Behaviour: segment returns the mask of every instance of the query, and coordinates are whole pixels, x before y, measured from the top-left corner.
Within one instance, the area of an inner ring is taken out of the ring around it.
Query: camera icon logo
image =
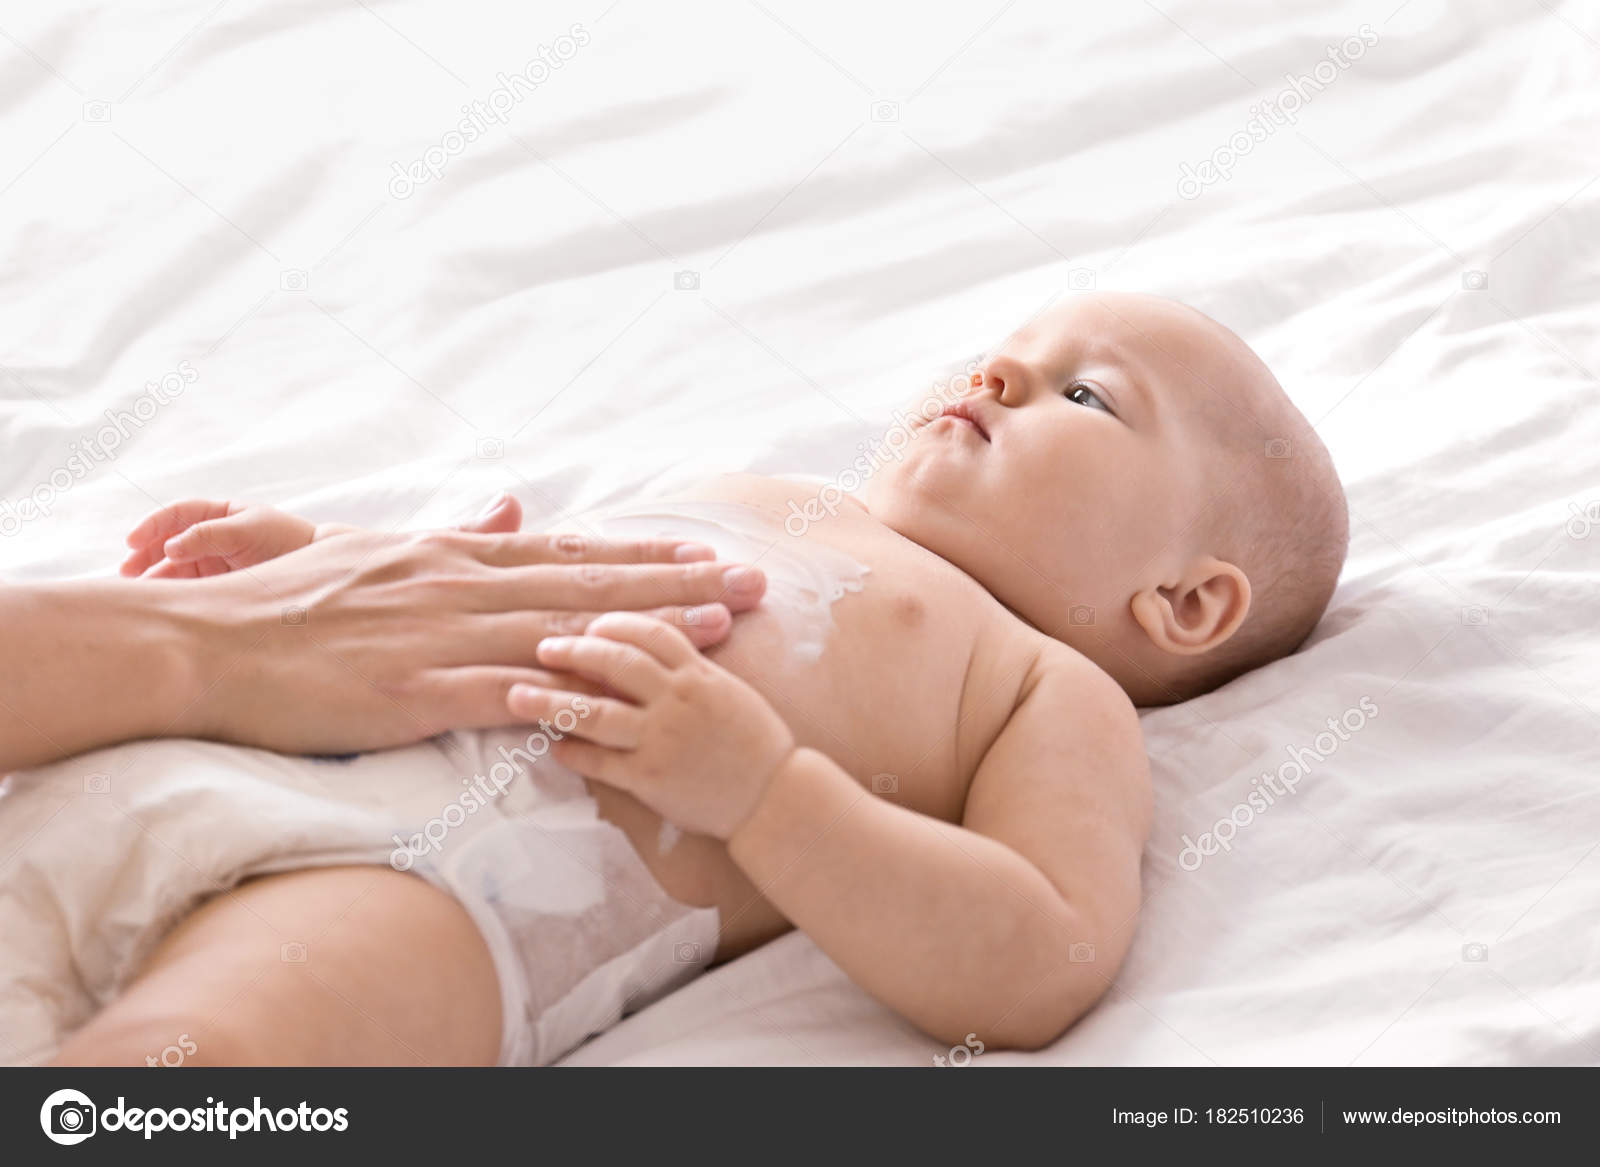
[[[896,775],[889,773],[880,773],[873,776],[870,783],[870,788],[874,794],[883,795],[894,794],[898,792],[898,779]]]
[[[1574,516],[1565,523],[1565,530],[1568,536],[1576,540],[1586,540],[1596,525],[1600,525],[1600,501],[1591,501],[1581,508],[1576,504],[1569,501],[1568,510]]]
[[[92,100],[84,103],[82,114],[83,121],[89,123],[107,123],[111,121],[112,107],[109,102],[98,100]]]
[[[109,793],[111,781],[110,776],[103,772],[93,772],[84,777],[84,789],[87,794],[105,794]]]
[[[1488,272],[1474,269],[1463,272],[1461,280],[1462,289],[1470,291],[1482,291],[1487,290],[1489,283],[1489,277]]]
[[[1461,608],[1461,621],[1463,625],[1471,627],[1479,627],[1484,626],[1488,623],[1489,615],[1487,610],[1480,606],[1470,606]]]
[[[95,1105],[85,1094],[73,1089],[61,1089],[50,1094],[41,1106],[40,1119],[42,1130],[52,1142],[62,1145],[76,1145],[95,1134],[97,1127],[97,1111]]]
[[[289,292],[304,292],[308,290],[309,282],[308,272],[301,269],[285,269],[280,274],[280,289]]]
[[[1461,958],[1464,962],[1483,963],[1488,961],[1489,945],[1479,942],[1471,942],[1463,945],[1461,951]]]
[[[1096,953],[1095,944],[1084,942],[1073,943],[1069,949],[1069,962],[1074,963],[1090,963],[1096,959]]]
[[[700,286],[700,277],[698,272],[689,270],[681,270],[674,273],[673,282],[674,290],[683,291],[699,290]]]
[[[1095,289],[1097,284],[1097,274],[1094,269],[1084,268],[1073,268],[1068,271],[1068,287],[1074,291],[1091,291]]]
[[[674,945],[673,956],[674,961],[678,963],[699,963],[701,959],[701,945],[697,942],[678,942]]]
[[[1290,440],[1285,438],[1274,438],[1266,441],[1264,449],[1266,458],[1273,460],[1288,460],[1292,455],[1292,446]]]
[[[487,461],[500,460],[504,454],[504,440],[497,438],[479,438],[476,444],[476,456],[478,460]]]
[[[293,941],[282,944],[280,948],[280,960],[285,963],[305,963],[307,959],[307,947],[303,942]]]
[[[1069,624],[1076,626],[1086,626],[1095,624],[1095,609],[1092,605],[1072,605],[1069,611]]]
[[[900,107],[898,102],[884,100],[873,101],[870,107],[870,117],[873,122],[882,123],[892,123],[900,121]]]
[[[284,626],[304,626],[307,622],[307,612],[305,608],[297,606],[289,606],[282,609],[281,621]]]

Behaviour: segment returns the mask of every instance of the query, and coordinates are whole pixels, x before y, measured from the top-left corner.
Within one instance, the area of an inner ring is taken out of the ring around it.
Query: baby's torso
[[[666,502],[588,515],[562,528],[617,539],[667,535],[709,543],[723,560],[755,564],[768,575],[768,593],[758,609],[737,617],[729,638],[706,654],[759,691],[788,723],[799,744],[826,753],[872,794],[947,821],[959,821],[973,772],[1015,706],[1026,672],[1045,642],[954,566],[891,531],[848,499],[818,522],[797,517],[817,496],[817,487],[792,481],[730,475]],[[718,955],[735,956],[788,928],[788,922],[763,899],[714,838],[678,834],[641,802],[616,789],[590,783],[601,814],[625,832],[667,892],[686,903],[718,907],[724,925]]]

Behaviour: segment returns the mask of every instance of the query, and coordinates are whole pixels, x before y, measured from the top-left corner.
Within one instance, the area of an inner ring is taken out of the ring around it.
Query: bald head
[[[1294,651],[1315,628],[1335,589],[1348,547],[1348,512],[1344,493],[1331,457],[1323,442],[1265,364],[1241,338],[1198,310],[1169,301],[1191,316],[1196,330],[1212,338],[1210,372],[1189,399],[1198,431],[1210,444],[1211,503],[1194,527],[1194,549],[1239,565],[1250,581],[1251,601],[1247,616],[1232,637],[1201,657],[1179,666],[1169,681],[1182,697],[1193,696]]]

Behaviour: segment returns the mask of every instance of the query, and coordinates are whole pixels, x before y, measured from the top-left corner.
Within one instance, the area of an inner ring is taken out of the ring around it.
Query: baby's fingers
[[[163,560],[164,554],[160,543],[150,543],[129,553],[119,566],[119,574],[125,577],[137,577],[145,573],[150,568]]]
[[[166,541],[163,548],[167,558],[178,563],[214,558],[224,561],[224,571],[228,563],[247,567],[253,552],[260,551],[261,533],[248,517],[240,515],[197,523]],[[201,574],[216,574],[202,570]]]
[[[612,749],[630,749],[639,745],[644,715],[640,709],[623,701],[544,688],[530,684],[519,683],[510,690],[507,705],[512,714],[525,722],[544,722],[562,736],[580,738]]]
[[[174,535],[198,522],[225,517],[241,508],[236,504],[225,501],[203,500],[185,500],[153,511],[140,521],[126,537],[125,543],[132,548],[141,548],[153,543],[159,546]]]
[[[181,579],[197,578],[202,574],[195,562],[177,562],[163,557],[155,564],[144,571],[141,578],[150,579]]]
[[[554,743],[551,754],[557,762],[578,774],[637,795],[641,784],[636,773],[638,766],[636,755],[630,751],[618,750],[569,737]]]
[[[630,645],[593,636],[571,637],[547,637],[536,646],[536,659],[540,665],[553,671],[570,672],[601,682],[613,690],[637,701],[648,702],[661,692],[667,682],[667,672],[646,653]]]

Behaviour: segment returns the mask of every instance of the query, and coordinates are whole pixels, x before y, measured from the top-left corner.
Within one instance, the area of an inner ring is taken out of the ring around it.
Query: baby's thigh
[[[321,868],[260,877],[207,901],[170,932],[123,995],[66,1041],[56,1057],[59,1064],[138,1065],[176,1045],[191,1064],[410,1064],[493,1064],[500,1044],[500,991],[487,948],[469,915],[453,898],[417,877],[376,866]]]

